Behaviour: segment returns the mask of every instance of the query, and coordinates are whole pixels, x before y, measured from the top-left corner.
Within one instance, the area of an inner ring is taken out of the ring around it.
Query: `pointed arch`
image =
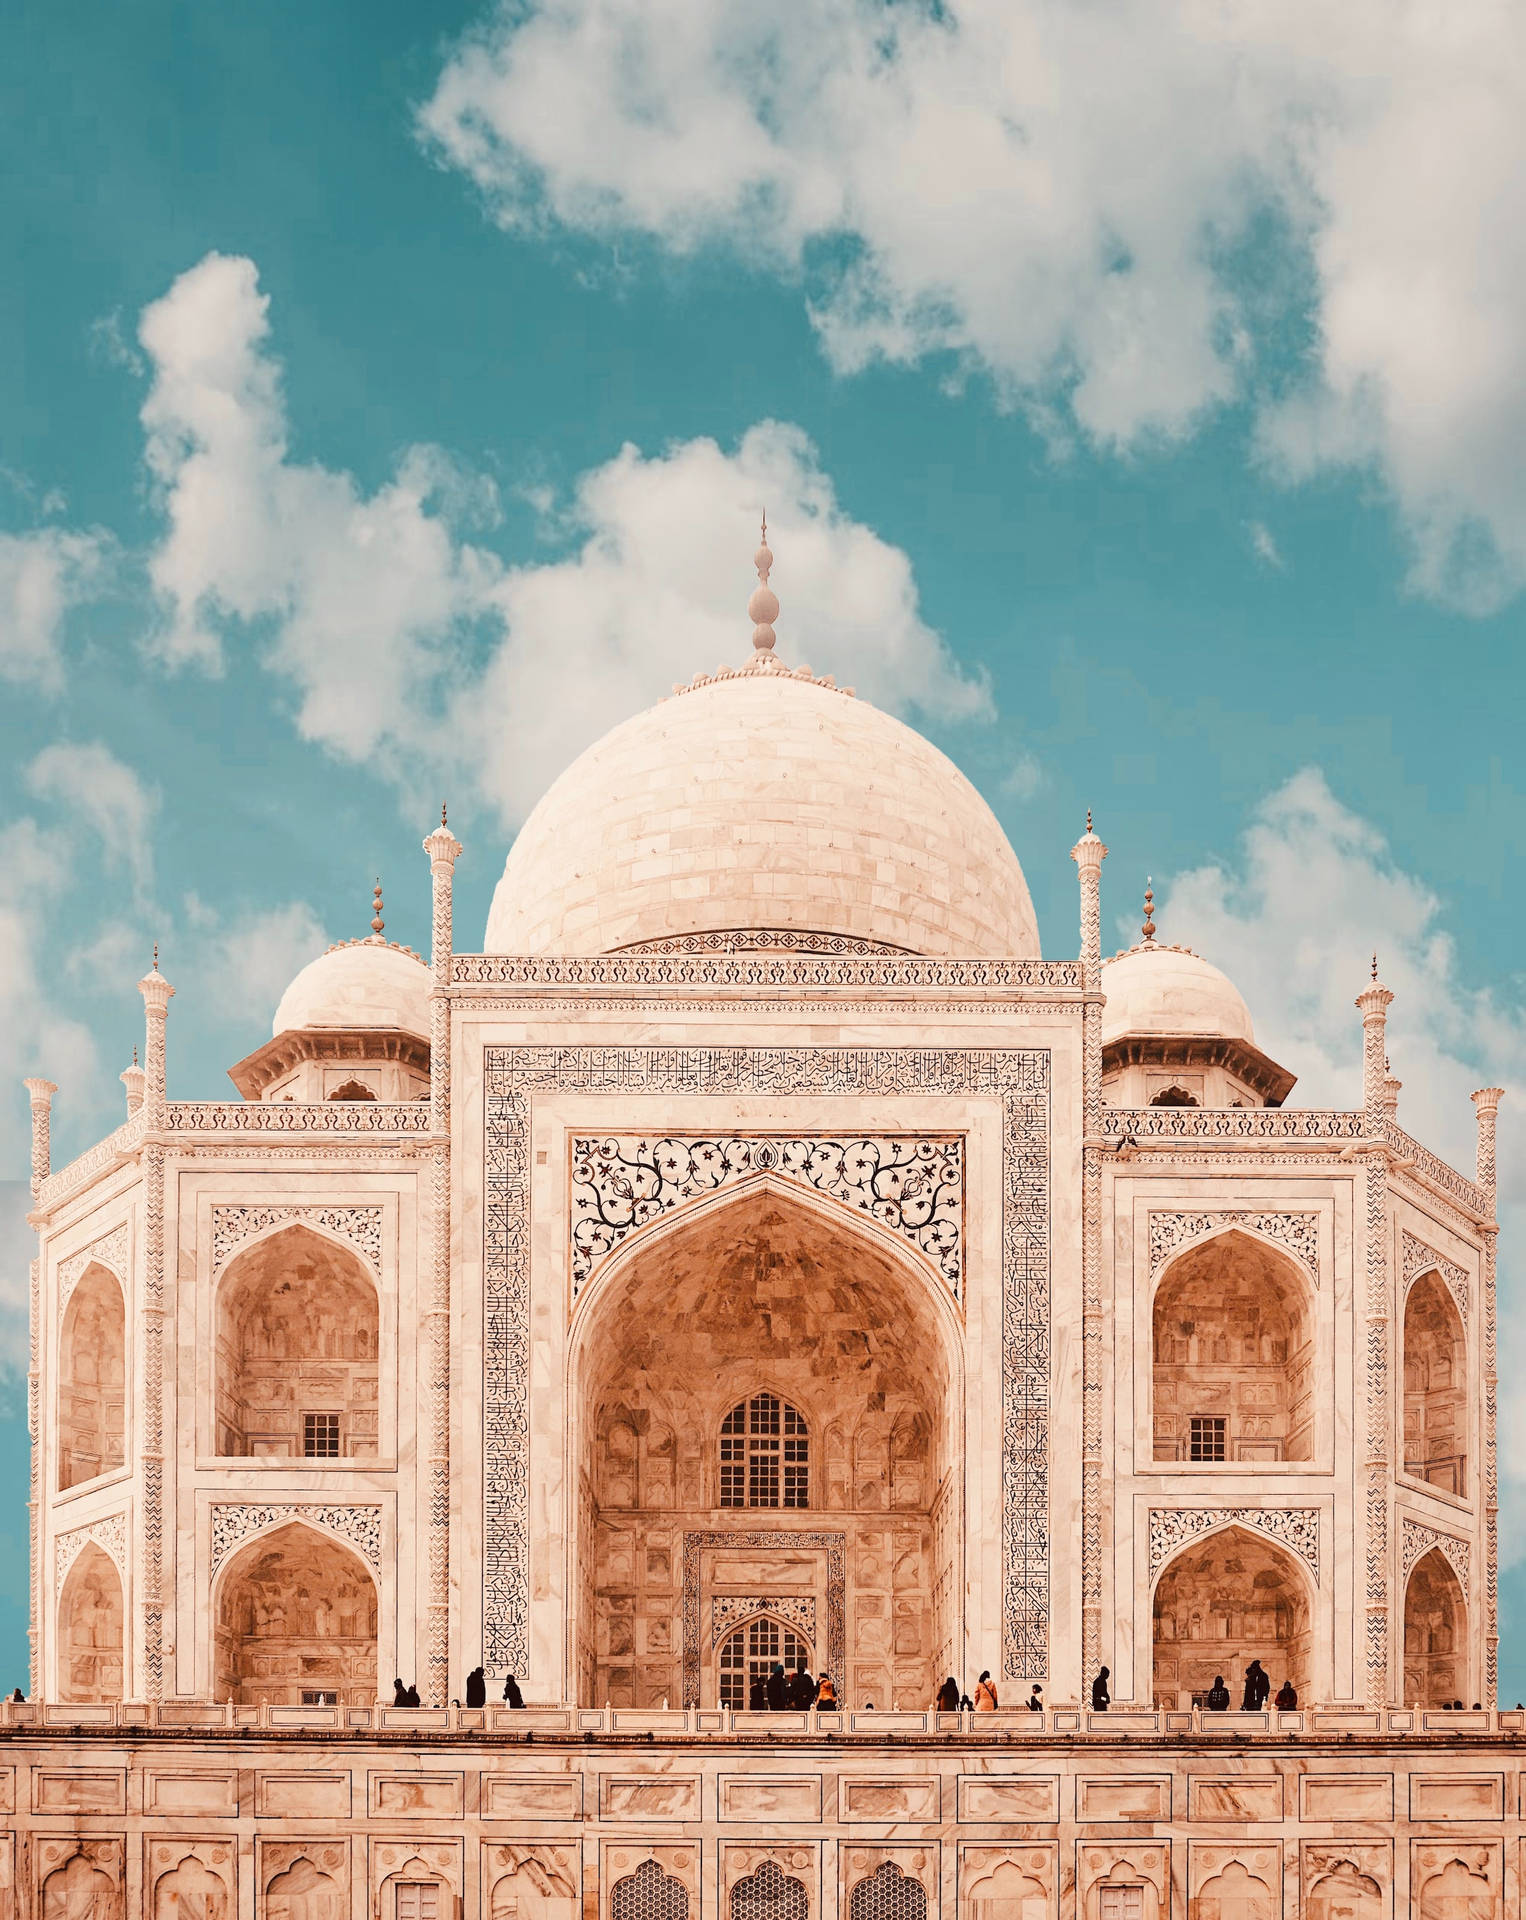
[[[350,1243],[303,1220],[283,1222],[245,1242],[223,1268],[216,1290],[216,1445],[219,1455],[279,1460],[375,1457],[378,1449],[380,1314],[377,1282],[369,1266]]]
[[[1258,1659],[1275,1689],[1287,1678],[1307,1701],[1313,1679],[1312,1586],[1299,1559],[1267,1536],[1234,1523],[1195,1536],[1161,1567],[1152,1599],[1153,1695],[1158,1705],[1173,1707],[1201,1702],[1219,1675],[1231,1690],[1232,1705],[1239,1706],[1246,1667]]]
[[[246,1541],[223,1565],[213,1582],[214,1698],[246,1703],[301,1704],[304,1694],[333,1694],[346,1705],[373,1705],[378,1691],[378,1592],[373,1575],[362,1559],[333,1535],[298,1520],[289,1520]]]
[[[71,1703],[119,1701],[123,1696],[125,1625],[125,1608],[121,1577],[113,1559],[93,1540],[82,1548],[70,1567],[58,1599],[58,1698]]]
[[[1470,1698],[1466,1599],[1454,1568],[1439,1547],[1433,1547],[1416,1561],[1404,1588],[1404,1700],[1426,1707],[1443,1707],[1456,1698]]]
[[[1403,1424],[1403,1460],[1405,1473],[1458,1497],[1466,1497],[1468,1485],[1467,1394],[1467,1342],[1465,1326],[1454,1296],[1438,1269],[1430,1268],[1415,1277],[1405,1296],[1403,1326],[1404,1413]]]
[[[98,1260],[88,1263],[70,1295],[60,1328],[57,1415],[59,1491],[66,1490],[126,1464],[126,1304],[121,1280],[111,1268]]]
[[[1203,1464],[1312,1459],[1314,1452],[1313,1290],[1304,1265],[1270,1240],[1236,1222],[1194,1239],[1172,1253],[1157,1277],[1152,1305],[1152,1412],[1155,1459]]]

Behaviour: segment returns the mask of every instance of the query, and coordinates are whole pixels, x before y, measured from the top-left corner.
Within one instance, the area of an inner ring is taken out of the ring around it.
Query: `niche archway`
[[[1289,1678],[1306,1705],[1310,1691],[1312,1647],[1311,1598],[1307,1579],[1296,1558],[1263,1536],[1238,1526],[1216,1530],[1185,1548],[1162,1570],[1153,1602],[1153,1694],[1156,1705],[1175,1708],[1203,1702],[1217,1675],[1222,1675],[1234,1707],[1240,1706],[1245,1668],[1259,1658],[1274,1691]]]
[[[343,1705],[374,1705],[378,1687],[377,1596],[375,1583],[362,1561],[335,1539],[299,1522],[291,1522],[249,1542],[225,1567],[215,1587],[215,1699],[250,1704],[302,1704],[305,1699],[335,1699]]]
[[[1154,1298],[1152,1336],[1154,1451],[1155,1460],[1250,1463],[1313,1458],[1313,1334],[1310,1291],[1306,1276],[1295,1261],[1252,1234],[1232,1228],[1189,1246],[1165,1268]]]
[[[1443,1707],[1456,1698],[1469,1698],[1467,1648],[1466,1605],[1457,1576],[1439,1548],[1433,1548],[1417,1561],[1406,1583],[1404,1621],[1404,1701],[1430,1707]]]
[[[623,1705],[715,1704],[720,1623],[745,1618],[753,1603],[784,1600],[781,1617],[816,1620],[802,1632],[845,1702],[930,1699],[936,1672],[952,1670],[963,1581],[961,1364],[957,1312],[945,1286],[887,1231],[766,1175],[633,1236],[586,1288],[575,1315],[569,1374],[578,1491],[573,1669],[581,1699]],[[739,1508],[723,1504],[720,1429],[733,1408],[763,1392],[796,1409],[809,1433],[808,1506]],[[844,1621],[835,1646],[825,1630],[832,1617]]]
[[[378,1449],[379,1310],[375,1285],[362,1261],[351,1250],[303,1225],[294,1224],[254,1243],[231,1261],[220,1284],[217,1309],[217,1450],[222,1455],[280,1460],[376,1457]]]
[[[1307,1908],[1308,1920],[1384,1920],[1385,1906],[1380,1885],[1350,1860],[1338,1859],[1314,1883],[1308,1895]]]
[[[58,1670],[59,1699],[73,1703],[120,1701],[123,1696],[124,1660],[124,1607],[122,1585],[116,1565],[102,1548],[92,1541],[81,1550],[66,1575],[58,1607],[59,1635]]]
[[[1002,1862],[976,1882],[965,1901],[966,1920],[1050,1920],[1052,1907],[1046,1887],[1014,1861]]]
[[[41,1920],[121,1920],[123,1912],[122,1892],[115,1878],[80,1852],[49,1874],[42,1885]]]
[[[1460,1498],[1467,1493],[1466,1335],[1455,1301],[1440,1276],[1433,1271],[1421,1275],[1409,1290],[1404,1311],[1404,1471]]]
[[[60,1337],[58,1403],[59,1487],[62,1491],[125,1464],[126,1390],[125,1382],[126,1320],[122,1287],[116,1275],[101,1263],[91,1263],[78,1280],[65,1311]]]

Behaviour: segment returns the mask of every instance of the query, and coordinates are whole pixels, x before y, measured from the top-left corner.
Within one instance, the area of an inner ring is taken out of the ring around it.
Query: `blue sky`
[[[11,11],[0,69],[0,742],[1,1154],[18,1184],[26,1169],[25,1073],[58,1079],[57,1153],[66,1158],[114,1123],[141,1011],[133,986],[157,937],[172,980],[171,1091],[218,1096],[295,968],[330,939],[360,933],[381,873],[390,935],[424,946],[428,880],[418,843],[443,792],[463,841],[457,927],[474,942],[513,830],[542,786],[589,736],[695,671],[744,656],[755,510],[770,511],[781,650],[903,712],[954,755],[996,807],[1026,867],[1048,953],[1075,949],[1073,840],[1089,804],[1110,846],[1104,899],[1120,945],[1153,873],[1163,929],[1226,967],[1308,1102],[1355,1098],[1358,990],[1373,946],[1396,992],[1390,1047],[1410,1130],[1470,1165],[1472,1085],[1505,1082],[1504,1377],[1517,1353],[1523,1085],[1521,659],[1526,552],[1522,20],[1484,4],[1448,30],[1374,6],[1242,8],[1231,40],[1193,7],[985,5],[936,12],[810,0],[785,34],[754,7],[696,0],[661,15],[633,0],[562,0],[558,7],[266,5],[256,9],[28,2]],[[0,1682],[24,1671],[24,1189],[12,1184],[0,1291],[9,1414],[0,1426]],[[1503,1693],[1526,1695],[1526,1565],[1508,1573]],[[1526,1558],[1526,1516],[1507,1472],[1506,1554]]]

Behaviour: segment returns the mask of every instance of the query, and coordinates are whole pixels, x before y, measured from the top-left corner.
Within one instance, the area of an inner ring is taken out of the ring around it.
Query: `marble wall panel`
[[[958,1852],[957,1898],[960,1920],[1053,1920],[1058,1911],[1060,1894],[1059,1848],[1056,1842],[1022,1844],[1013,1842],[1001,1845],[963,1845]]]
[[[718,1817],[723,1821],[819,1821],[822,1816],[822,1781],[819,1774],[788,1775],[722,1774],[718,1783]]]
[[[32,1844],[32,1874],[36,1890],[38,1920],[126,1920],[125,1840],[116,1836],[106,1838],[41,1835]]]
[[[1414,1920],[1495,1920],[1504,1913],[1503,1844],[1499,1841],[1458,1839],[1446,1841],[1412,1840],[1410,1851],[1410,1910]]]
[[[368,1842],[370,1911],[373,1920],[392,1920],[398,1909],[400,1889],[407,1884],[436,1887],[440,1920],[452,1920],[460,1913],[463,1896],[463,1840],[419,1836],[372,1838]]]
[[[464,1775],[459,1772],[372,1772],[368,1778],[368,1807],[372,1817],[414,1816],[460,1820],[465,1811]]]
[[[331,1818],[347,1818],[351,1815],[352,1783],[350,1772],[271,1772],[257,1774],[255,1799],[257,1816],[269,1818],[300,1816]]]
[[[1414,1820],[1500,1820],[1504,1813],[1504,1776],[1499,1773],[1449,1773],[1442,1774],[1415,1774],[1410,1777],[1410,1817]]]
[[[1284,1906],[1281,1842],[1251,1844],[1242,1840],[1232,1843],[1189,1842],[1187,1873],[1188,1891],[1187,1920],[1281,1920]]]
[[[484,1774],[481,1783],[481,1811],[484,1818],[538,1820],[577,1820],[583,1815],[583,1774],[520,1774]]]
[[[236,1769],[187,1771],[151,1769],[144,1774],[143,1809],[147,1814],[235,1817],[239,1810],[238,1774]]]
[[[1077,1780],[1076,1819],[1085,1822],[1170,1820],[1172,1804],[1172,1779],[1168,1775],[1111,1776],[1083,1776]]]
[[[1188,1777],[1188,1818],[1194,1820],[1230,1820],[1235,1821],[1280,1820],[1283,1816],[1283,1776],[1277,1772],[1255,1775],[1195,1774]]]
[[[1305,1774],[1300,1779],[1300,1817],[1307,1820],[1332,1821],[1391,1821],[1394,1814],[1394,1782],[1392,1774],[1375,1772],[1357,1775],[1316,1776]]]
[[[1056,1822],[1060,1817],[1060,1780],[1058,1775],[995,1776],[984,1774],[962,1775],[958,1779],[957,1819],[962,1822]]]
[[[146,1842],[143,1887],[143,1906],[146,1920],[237,1920],[237,1847],[233,1839],[177,1838],[152,1837]]]
[[[126,1778],[124,1770],[53,1770],[44,1768],[34,1771],[32,1778],[32,1810],[37,1813],[119,1814],[126,1810]]]
[[[601,1818],[632,1820],[694,1821],[701,1817],[701,1783],[698,1775],[671,1775],[654,1773],[642,1775],[602,1774],[599,1780],[599,1809]]]
[[[839,1783],[839,1818],[844,1822],[936,1821],[940,1816],[940,1780],[935,1776],[901,1777],[881,1776],[842,1777]]]

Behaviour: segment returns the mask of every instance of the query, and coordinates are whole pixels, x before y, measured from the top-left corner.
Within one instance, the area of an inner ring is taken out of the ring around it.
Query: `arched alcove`
[[[833,1205],[762,1180],[634,1237],[585,1292],[575,1324],[569,1399],[576,1411],[579,1534],[575,1669],[584,1701],[646,1706],[691,1698],[714,1705],[719,1686],[717,1599],[736,1622],[746,1601],[787,1600],[778,1617],[817,1622],[800,1632],[844,1700],[926,1700],[952,1661],[962,1564],[959,1428],[960,1359],[943,1285],[884,1234]],[[750,1457],[723,1459],[724,1426],[737,1409],[778,1403],[779,1505],[766,1473],[755,1484],[770,1502],[738,1507],[726,1467],[750,1467]],[[702,1644],[685,1649],[685,1578],[691,1587],[688,1621]],[[790,1466],[801,1469],[795,1507],[784,1504]],[[835,1608],[843,1623],[835,1647],[825,1631]]]
[[[1404,1316],[1404,1466],[1406,1473],[1460,1497],[1467,1493],[1466,1335],[1453,1295],[1436,1272],[1421,1274],[1407,1293]]]
[[[492,1850],[487,1867],[488,1892],[484,1920],[576,1920],[580,1891],[571,1869],[571,1853],[546,1849],[534,1851],[510,1845]]]
[[[374,1705],[378,1686],[377,1601],[375,1582],[360,1559],[330,1536],[295,1521],[250,1541],[226,1566],[215,1588],[215,1699],[246,1703],[301,1704],[306,1696],[332,1696],[345,1705]]]
[[[806,1886],[800,1879],[785,1873],[774,1859],[766,1859],[751,1873],[736,1882],[731,1888],[729,1902],[730,1920],[807,1920],[810,1902]]]
[[[1296,1262],[1251,1234],[1230,1228],[1188,1248],[1167,1266],[1154,1297],[1152,1345],[1154,1456],[1157,1460],[1252,1463],[1279,1460],[1307,1460],[1313,1457],[1313,1329],[1308,1281]]]
[[[1458,1578],[1442,1552],[1434,1547],[1417,1561],[1406,1584],[1404,1619],[1404,1699],[1408,1703],[1437,1708],[1469,1695],[1467,1650],[1466,1605]]]
[[[1014,1862],[1005,1861],[976,1881],[964,1902],[966,1920],[1050,1920],[1052,1909],[1045,1886]]]
[[[58,1607],[59,1636],[58,1667],[59,1699],[69,1702],[118,1702],[123,1696],[124,1658],[124,1606],[122,1584],[116,1565],[103,1549],[92,1541],[78,1553],[65,1579]]]
[[[749,1709],[757,1680],[766,1681],[776,1663],[783,1666],[787,1674],[803,1669],[814,1674],[816,1665],[809,1642],[789,1625],[763,1613],[740,1625],[722,1641],[718,1666],[719,1673],[718,1704],[737,1711]]]
[[[690,1902],[687,1890],[681,1882],[665,1873],[655,1860],[647,1859],[638,1866],[635,1872],[616,1881],[610,1892],[610,1920],[688,1920]]]
[[[153,1920],[229,1920],[229,1903],[226,1884],[193,1856],[181,1860],[171,1871],[160,1875],[154,1886],[152,1912]]]
[[[1379,1884],[1350,1860],[1337,1860],[1315,1880],[1308,1894],[1307,1907],[1308,1920],[1384,1920],[1386,1906]]]
[[[1503,1898],[1491,1885],[1486,1869],[1475,1856],[1471,1861],[1453,1858],[1439,1871],[1426,1878],[1420,1889],[1417,1905],[1417,1920],[1497,1920]]]
[[[58,1417],[59,1487],[62,1491],[125,1464],[126,1391],[125,1382],[126,1322],[123,1290],[115,1274],[99,1263],[91,1263],[80,1276],[64,1314],[59,1351]]]
[[[885,1860],[880,1863],[873,1874],[861,1880],[854,1886],[850,1899],[850,1920],[927,1920],[928,1906],[926,1891],[918,1880],[908,1877],[894,1861]]]
[[[65,1863],[47,1875],[42,1887],[40,1906],[41,1920],[125,1920],[121,1889],[113,1878],[80,1853],[76,1853]]]
[[[293,1225],[254,1243],[230,1263],[219,1288],[217,1314],[217,1446],[220,1454],[276,1460],[376,1457],[378,1449],[378,1381],[379,1317],[376,1287],[360,1258],[348,1249],[302,1225]]]
[[[1265,1880],[1238,1861],[1231,1861],[1206,1881],[1190,1902],[1190,1920],[1280,1920],[1282,1905],[1280,1885],[1276,1890]]]
[[[300,1857],[287,1868],[272,1878],[266,1890],[262,1910],[263,1920],[347,1920],[350,1908],[348,1887],[304,1857]]]
[[[1241,1527],[1217,1530],[1182,1550],[1165,1568],[1156,1587],[1153,1608],[1153,1694],[1157,1705],[1175,1708],[1204,1700],[1217,1675],[1222,1675],[1235,1708],[1241,1704],[1245,1668],[1259,1659],[1275,1690],[1288,1678],[1305,1702],[1310,1687],[1312,1646],[1310,1597],[1307,1580],[1295,1558],[1265,1537]]]

